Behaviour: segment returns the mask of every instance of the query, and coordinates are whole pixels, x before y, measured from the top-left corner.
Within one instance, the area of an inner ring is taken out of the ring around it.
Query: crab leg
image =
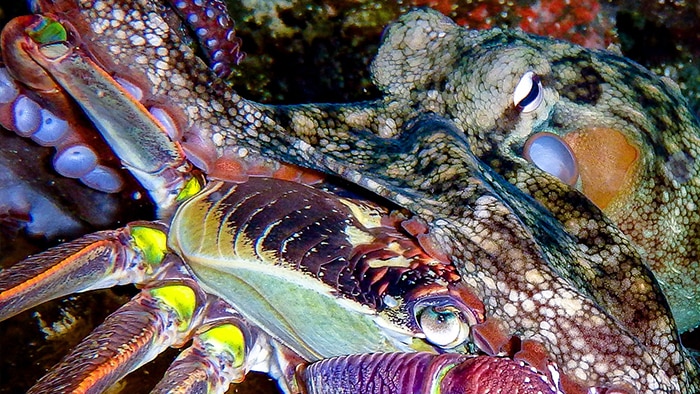
[[[32,38],[25,41],[22,50],[72,96],[96,126],[112,149],[126,167],[150,193],[157,205],[163,209],[167,210],[173,207],[177,194],[184,184],[185,176],[189,169],[180,146],[169,138],[162,124],[122,86],[70,42],[64,26],[53,19],[41,16],[34,16],[32,23],[12,21],[16,23],[28,24],[24,31]]]
[[[194,334],[192,344],[180,354],[167,370],[163,378],[152,391],[152,393],[214,393],[225,392],[231,383],[241,383],[252,366],[259,363],[255,355],[269,356],[268,348],[268,338],[246,323],[239,314],[228,304],[219,298],[210,296],[207,303],[206,314],[203,320],[203,329]],[[260,360],[265,364],[268,360]]]
[[[202,387],[206,387],[205,392],[222,392],[226,390],[232,381],[241,382],[247,371],[243,368],[244,352],[244,337],[241,331],[237,326],[230,324],[223,324],[193,337],[193,344],[179,355],[166,372],[163,378],[151,393],[181,393],[202,392]]]
[[[201,301],[193,289],[180,283],[144,290],[110,316],[55,367],[29,390],[29,393],[64,392],[79,393],[101,393],[131,371],[151,360],[168,347],[186,342],[197,317]]]
[[[0,65],[0,124],[7,129],[15,131],[20,137],[29,137],[39,145],[55,147],[57,153],[53,161],[53,167],[61,176],[79,179],[91,188],[110,193],[117,192],[123,188],[124,180],[117,170],[119,166],[118,160],[110,155],[100,155],[99,152],[108,152],[109,148],[94,132],[94,128],[69,96],[29,57],[24,49],[27,40],[31,40],[26,34],[24,27],[35,17],[21,17],[16,19],[3,30],[0,39],[2,47],[2,61]]]
[[[553,394],[559,392],[548,378],[530,367],[510,359],[485,356],[470,356],[454,354],[402,353],[384,353],[335,357],[314,363],[299,373],[300,380],[304,381],[308,394],[342,393],[434,393],[455,394],[499,392],[510,393],[532,393]]]
[[[141,282],[159,268],[162,261],[165,245],[165,234],[160,226],[148,223],[132,224],[118,230],[94,233],[33,256],[17,264],[10,269],[0,271],[0,321],[47,301],[74,293],[126,284]]]

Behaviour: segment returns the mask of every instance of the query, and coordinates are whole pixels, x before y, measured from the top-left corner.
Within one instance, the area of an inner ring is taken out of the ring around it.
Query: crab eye
[[[524,147],[523,154],[526,159],[542,170],[558,178],[563,182],[573,186],[576,183],[579,177],[578,165],[574,155],[568,144],[557,135],[550,133],[542,132],[533,135],[529,138]]]
[[[470,331],[469,326],[461,319],[459,311],[451,307],[437,306],[430,306],[423,309],[417,317],[417,321],[428,341],[439,347],[446,348],[451,348],[460,344],[466,340]]]
[[[521,112],[525,113],[533,111],[539,107],[543,100],[543,93],[541,81],[538,75],[531,71],[527,71],[521,78],[517,85],[513,94],[513,100],[514,104]]]

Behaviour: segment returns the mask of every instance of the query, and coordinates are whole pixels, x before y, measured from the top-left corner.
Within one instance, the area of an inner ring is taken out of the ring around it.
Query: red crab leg
[[[161,123],[123,87],[89,58],[83,54],[71,43],[62,25],[56,21],[42,16],[33,16],[33,22],[22,21],[26,26],[25,31],[32,39],[26,39],[22,47],[27,56],[33,60],[73,97],[96,126],[112,149],[126,167],[150,193],[157,205],[163,209],[171,208],[189,170],[181,147],[169,138]]]
[[[344,356],[323,360],[312,364],[299,374],[308,394],[319,394],[343,392],[348,394],[355,393],[369,394],[376,393],[417,393],[472,394],[496,392],[519,394],[537,393],[552,394],[559,392],[554,383],[532,368],[510,359],[485,356],[470,356],[454,354],[439,355],[424,353],[387,353],[377,354]]]
[[[168,347],[186,342],[191,334],[191,329],[196,326],[203,301],[195,290],[183,284],[171,284],[156,288],[146,289],[110,316],[75,348],[53,369],[27,392],[32,393],[63,392],[80,393],[101,393],[111,386],[124,376],[154,358]]]
[[[268,338],[254,328],[250,327],[232,307],[221,299],[210,296],[201,329],[192,337],[193,343],[180,354],[167,370],[162,379],[151,392],[156,393],[198,393],[202,392],[213,393],[225,392],[231,383],[241,383],[253,365],[266,365],[271,361]],[[268,367],[260,372],[269,372]]]
[[[269,338],[248,325],[232,307],[220,299],[211,296],[207,298],[192,279],[182,278],[161,286],[146,289],[110,316],[28,391],[30,393],[60,392],[83,393],[101,393],[132,371],[149,362],[168,347],[178,347],[192,339],[192,345],[183,351],[171,365],[158,385],[153,389],[152,393],[221,393],[227,390],[231,383],[240,383],[249,371],[254,369],[267,373],[280,370],[274,362],[293,362],[295,366],[304,361],[292,354],[278,353],[272,356],[276,349],[270,346]],[[287,371],[284,376],[290,378],[294,373]]]
[[[0,124],[21,136],[30,138],[39,145],[54,147],[57,152],[53,161],[53,168],[64,177],[79,179],[89,187],[105,192],[112,193],[121,190],[124,185],[124,180],[117,169],[119,165],[118,160],[111,155],[101,155],[100,152],[108,152],[109,148],[99,137],[94,128],[73,101],[24,51],[28,39],[24,27],[35,18],[30,16],[17,18],[5,26],[0,37],[2,49],[2,62],[0,62]]]
[[[244,337],[237,325],[229,324],[223,324],[194,336],[192,345],[183,351],[171,365],[158,385],[153,389],[151,393],[190,393],[201,392],[202,387],[206,387],[205,392],[224,392],[232,382],[241,382],[244,378],[247,371],[243,364],[245,350],[244,343]]]
[[[0,271],[0,321],[47,301],[73,293],[112,287],[116,285],[142,282],[145,278],[159,268],[165,248],[165,237],[163,229],[154,224],[131,224],[121,229],[94,233],[33,256],[17,264],[10,269]]]

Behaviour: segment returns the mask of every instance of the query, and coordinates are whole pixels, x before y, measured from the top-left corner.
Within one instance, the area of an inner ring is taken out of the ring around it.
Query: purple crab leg
[[[328,359],[311,364],[299,374],[305,385],[308,394],[345,393],[345,394],[402,393],[474,394],[496,392],[518,394],[527,394],[531,393],[552,394],[559,392],[550,379],[528,366],[508,358],[451,354],[438,355],[426,353],[379,353],[377,354],[342,356]]]

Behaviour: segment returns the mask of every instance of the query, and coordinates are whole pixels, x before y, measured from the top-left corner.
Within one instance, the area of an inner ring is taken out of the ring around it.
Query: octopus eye
[[[550,133],[542,132],[533,135],[528,139],[524,147],[523,154],[526,159],[542,170],[558,178],[563,182],[573,186],[579,178],[578,164],[572,151],[566,142],[557,135]]]
[[[538,75],[531,71],[527,71],[521,78],[517,85],[513,94],[513,102],[517,109],[523,113],[525,113],[533,111],[539,107],[543,100],[543,93],[541,81]]]

